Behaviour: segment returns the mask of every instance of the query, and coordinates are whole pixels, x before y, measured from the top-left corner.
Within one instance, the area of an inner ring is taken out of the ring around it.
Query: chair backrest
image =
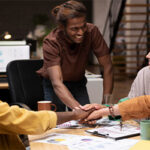
[[[42,100],[43,100],[44,96],[43,92],[42,83],[41,77],[36,73],[37,70],[42,67],[43,63],[43,60],[14,60],[16,61],[11,61],[7,66],[7,72],[9,87],[10,92],[11,96],[11,102],[13,103],[20,102],[25,104],[31,108],[33,110],[37,110],[37,101]]]

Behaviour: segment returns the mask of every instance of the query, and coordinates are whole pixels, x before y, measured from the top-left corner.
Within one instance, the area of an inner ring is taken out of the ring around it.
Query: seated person
[[[150,81],[150,52],[149,52],[146,57],[148,59],[149,63],[148,62],[149,66],[147,66],[141,69],[138,73],[133,83],[132,84],[131,89],[128,95],[128,98],[133,98],[139,96],[146,95],[150,95],[150,83],[149,85]]]
[[[85,119],[83,120],[91,124],[97,123],[96,122],[96,120],[101,118],[101,117],[109,115],[116,116],[121,115],[123,121],[124,120],[135,119],[139,119],[146,118],[150,116],[150,95],[145,95],[143,96],[137,97],[130,100],[125,101],[116,105],[112,106],[112,108],[108,107],[105,107],[105,109],[102,105],[98,104],[88,104],[84,106],[80,106],[82,109],[86,111],[94,108],[95,110]]]
[[[39,134],[44,132],[56,126],[56,124],[60,124],[67,121],[71,120],[75,120],[82,119],[89,115],[90,111],[86,111],[86,112],[78,108],[71,112],[63,112],[43,111],[37,111],[39,112],[31,111],[27,110],[14,105],[10,107],[7,103],[0,101],[0,149],[3,150],[25,150],[25,148],[18,135],[19,134]]]
[[[145,95],[150,95],[150,83],[149,85],[150,79],[150,51],[146,56],[146,57],[148,60],[148,66],[145,67],[140,70],[137,75],[131,86],[131,88],[127,97],[120,99],[119,102],[122,102],[129,99],[140,96]]]

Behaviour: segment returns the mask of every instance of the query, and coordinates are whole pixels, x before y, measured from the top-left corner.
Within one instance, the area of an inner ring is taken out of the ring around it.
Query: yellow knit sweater
[[[56,113],[51,111],[41,111],[37,112],[33,111],[29,111],[25,109],[20,108],[17,106],[12,106],[10,107],[7,103],[0,101],[0,150],[25,150],[25,148],[20,139],[18,135],[19,134],[39,134],[44,132],[47,130],[56,126],[57,118]]]

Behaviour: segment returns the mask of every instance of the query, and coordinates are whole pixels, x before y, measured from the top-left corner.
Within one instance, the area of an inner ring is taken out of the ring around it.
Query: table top
[[[69,134],[81,135],[92,136],[94,135],[88,134],[84,131],[89,129],[91,128],[86,127],[88,128],[76,129],[57,129],[55,128],[50,130],[43,134],[39,135],[29,135],[29,139],[31,148],[31,150],[50,150],[48,149],[55,150],[69,150],[67,146],[60,145],[54,144],[41,143],[35,142],[33,141],[35,140],[44,138],[45,136],[51,133]],[[134,137],[130,137],[133,139],[139,139],[140,137],[141,136],[138,136]]]
[[[58,129],[54,128],[54,129],[49,130],[45,133],[40,135],[30,135],[28,136],[29,138],[31,148],[29,149],[34,150],[50,150],[48,149],[55,150],[69,150],[67,146],[59,145],[55,144],[51,144],[43,143],[34,142],[34,140],[38,139],[42,139],[44,137],[48,134],[53,133],[68,134],[84,135],[87,135],[85,132],[85,130],[89,129],[91,128],[74,129]],[[88,134],[88,136],[89,135],[91,134]]]
[[[8,89],[9,86],[7,82],[5,83],[0,83],[0,89]]]

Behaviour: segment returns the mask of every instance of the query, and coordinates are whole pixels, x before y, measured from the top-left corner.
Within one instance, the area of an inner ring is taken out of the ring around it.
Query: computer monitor
[[[0,73],[3,74],[1,73],[6,73],[6,69],[7,65],[10,61],[24,59],[30,59],[30,49],[28,45],[7,45],[9,46],[0,45]]]

